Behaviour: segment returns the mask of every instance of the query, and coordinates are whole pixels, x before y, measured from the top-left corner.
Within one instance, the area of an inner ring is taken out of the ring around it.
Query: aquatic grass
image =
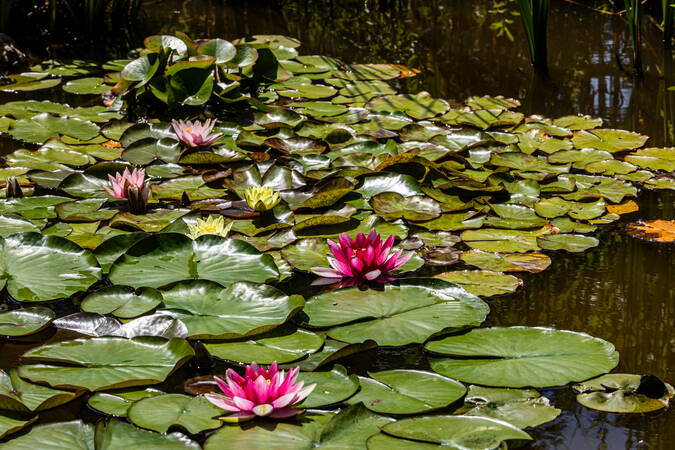
[[[547,24],[550,0],[517,0],[518,7],[527,37],[530,54],[530,58],[533,65],[537,70],[545,73],[548,69],[547,62]]]
[[[642,76],[642,56],[641,52],[642,36],[642,21],[643,7],[640,0],[624,0],[625,9],[631,37],[633,53],[633,69],[636,76]]]

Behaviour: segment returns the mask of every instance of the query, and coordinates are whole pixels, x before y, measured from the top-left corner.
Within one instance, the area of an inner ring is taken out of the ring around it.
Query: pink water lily
[[[185,122],[181,120],[180,121],[172,120],[171,124],[178,138],[191,147],[210,146],[222,137],[222,133],[212,133],[213,128],[216,124],[216,120],[207,119],[204,124],[197,120],[193,122],[189,121]]]
[[[334,257],[327,257],[328,261],[332,268],[314,267],[310,271],[322,277],[318,284],[324,284],[342,281],[347,285],[359,285],[369,282],[385,282],[395,280],[391,272],[405,264],[413,256],[412,251],[403,255],[403,250],[392,252],[394,237],[390,235],[384,243],[379,235],[373,228],[367,237],[361,232],[353,240],[346,232],[339,236],[339,244],[328,238],[327,242]]]
[[[206,394],[206,398],[215,405],[232,413],[222,419],[240,421],[252,419],[257,416],[265,416],[273,418],[286,418],[297,414],[301,410],[291,407],[301,402],[315,389],[315,384],[305,387],[303,380],[295,384],[300,368],[291,369],[288,373],[279,370],[276,361],[270,367],[268,371],[258,366],[255,362],[246,367],[245,377],[241,377],[233,369],[228,369],[226,373],[226,381],[214,376],[216,382],[221,390],[226,395],[214,394]]]
[[[145,178],[145,169],[138,169],[134,168],[132,172],[129,171],[126,167],[123,173],[116,172],[115,177],[108,175],[111,186],[112,187],[102,186],[112,197],[120,199],[127,199],[127,188],[131,186],[136,187],[140,191],[144,190]]]

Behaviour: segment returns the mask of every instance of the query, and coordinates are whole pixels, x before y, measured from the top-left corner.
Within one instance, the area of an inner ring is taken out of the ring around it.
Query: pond
[[[521,105],[505,108],[526,114],[553,118],[580,114],[602,118],[602,129],[630,130],[650,137],[645,147],[667,147],[673,145],[675,112],[671,106],[674,92],[667,89],[673,84],[670,55],[665,56],[656,27],[646,26],[644,40],[644,78],[636,79],[630,74],[631,42],[625,19],[618,15],[602,14],[584,6],[562,1],[553,1],[549,18],[549,73],[546,77],[535,74],[531,68],[524,34],[518,17],[510,13],[516,9],[513,1],[501,5],[496,2],[459,0],[448,2],[428,0],[365,2],[288,2],[258,1],[254,2],[194,0],[187,2],[177,0],[145,1],[136,27],[132,30],[129,42],[91,46],[76,54],[73,47],[53,46],[52,51],[55,58],[80,57],[100,63],[116,58],[126,58],[124,47],[141,47],[145,36],[185,31],[192,37],[216,37],[235,42],[238,37],[254,35],[281,35],[296,38],[302,43],[297,52],[302,55],[322,55],[340,60],[339,72],[352,63],[393,63],[419,69],[419,73],[411,77],[396,76],[387,81],[399,92],[417,93],[425,90],[434,98],[448,99],[451,108],[462,108],[464,100],[473,96],[502,96],[518,100]],[[602,201],[601,213],[579,220],[587,224],[597,220],[598,230],[588,234],[599,241],[581,252],[545,251],[550,258],[550,266],[539,273],[513,272],[523,282],[516,292],[482,297],[489,307],[489,314],[480,327],[548,327],[585,333],[612,343],[620,355],[619,365],[611,372],[653,375],[667,382],[675,382],[675,291],[673,284],[675,273],[675,248],[672,244],[646,241],[634,238],[627,232],[627,224],[639,220],[675,220],[675,196],[671,172],[659,176],[670,179],[670,189],[652,189],[640,188],[634,198],[639,208],[636,212],[625,213],[617,220],[600,220],[605,211],[604,204],[622,203],[631,197],[630,193],[617,199],[613,190],[606,196],[561,197],[572,203],[581,201],[583,208],[596,201]],[[576,399],[576,393],[566,385],[560,387],[538,389],[562,414],[548,423],[525,429],[533,439],[524,448],[560,449],[565,448],[642,448],[667,449],[675,439],[675,419],[669,408],[642,414],[618,414],[599,411],[582,406]],[[414,205],[407,205],[397,198],[380,197],[388,191],[375,185],[372,191],[363,188],[363,180],[373,175],[352,168],[365,161],[341,152],[340,145],[328,149],[338,153],[330,160],[345,160],[344,164],[361,183],[356,186],[336,183],[331,187],[312,190],[313,194],[330,192],[334,189],[344,189],[350,202],[340,203],[341,210],[320,209],[324,221],[334,228],[316,231],[314,227],[305,237],[326,236],[335,237],[336,231],[350,222],[375,224],[385,238],[388,234],[408,234],[407,226],[412,222],[416,231],[447,232],[462,236],[463,243],[442,244],[435,248],[447,249],[434,254],[408,241],[410,248],[429,260],[441,260],[436,264],[427,264],[415,273],[415,277],[429,277],[448,271],[473,267],[460,261],[458,248],[465,253],[484,237],[473,241],[463,233],[473,227],[457,226],[457,222],[470,221],[475,214],[458,219],[445,228],[424,225],[402,212],[406,207],[423,216],[429,211]],[[261,177],[263,170],[246,168],[232,154],[221,152],[224,161],[218,170],[209,165],[209,183],[186,181],[173,186],[166,182],[151,194],[160,198],[162,211],[182,211],[187,206],[181,198],[182,191],[188,192],[188,204],[203,199],[206,212],[223,214],[226,218],[239,217],[244,225],[234,225],[231,232],[242,238],[256,236],[260,227],[270,226],[269,230],[284,229],[280,224],[287,220],[290,210],[253,220],[243,201],[245,184],[254,179],[255,183],[282,186],[288,191],[300,191],[320,179],[319,173],[329,167],[307,152],[308,157],[288,167],[304,166],[305,176],[313,169],[316,177],[307,184],[297,182],[292,175],[277,173]],[[323,255],[327,252],[315,242],[302,249],[297,242],[283,250],[281,242],[286,238],[280,233],[261,233],[265,238],[248,240],[261,251],[276,251],[275,261],[283,273],[282,263],[302,270],[275,284],[292,304],[294,293],[308,298],[316,296],[336,305],[342,300],[339,295],[326,294],[326,287],[308,286],[317,278],[306,271],[311,267],[306,261],[316,262],[315,252]],[[431,370],[437,368],[430,361],[422,343],[435,332],[430,332],[421,339],[411,339],[412,344],[400,346],[389,336],[393,343],[357,353],[338,360],[350,373],[365,377],[376,372],[396,369]],[[87,164],[73,164],[68,158],[34,161],[25,155],[14,159],[32,165],[34,180],[42,186],[35,194],[62,195],[66,193],[79,199],[104,197],[96,180],[104,180],[111,167],[87,174],[91,178],[73,179],[64,185],[63,178],[56,174],[66,165],[83,167]],[[160,280],[179,281],[169,276],[165,278],[151,271],[135,274],[136,266],[147,264],[140,259],[144,254],[135,247],[125,255],[131,243],[112,255],[123,257],[115,262],[116,272],[110,272],[109,281],[93,285],[89,292],[114,284],[127,284],[135,287],[148,286],[159,288],[169,309],[184,311],[178,298],[181,294],[190,297],[189,286],[165,288]],[[208,338],[189,331],[198,356],[174,372],[163,383],[152,386],[164,392],[183,393],[185,380],[198,375],[222,374],[232,365],[222,360],[244,361],[233,356],[234,350],[210,343]],[[184,234],[194,221],[180,219],[187,211],[139,224],[131,215],[118,219],[107,210],[126,207],[123,202],[107,204],[92,202],[89,207],[57,208],[59,218],[71,217],[68,222],[92,223],[84,216],[98,214],[102,221],[116,220],[116,227],[128,231],[140,229],[155,232],[169,224],[171,231]],[[58,329],[52,326],[21,339],[6,339],[0,342],[0,369],[7,371],[33,361],[20,357],[30,350],[42,345],[82,337],[66,324]],[[278,143],[256,136],[279,122],[293,125],[293,117],[271,118],[257,116],[248,123],[235,125],[246,129],[248,142],[237,139],[233,141],[245,148],[265,145],[283,157],[296,141],[282,133]],[[493,218],[497,228],[540,230],[541,226],[506,226],[498,220],[527,220],[510,210],[502,214],[493,207],[519,195],[527,197],[529,190],[509,187],[508,192],[494,194],[485,189],[488,201],[474,203],[472,208]],[[49,100],[84,107],[100,105],[99,97],[64,93],[59,86],[51,89],[19,93],[0,92],[0,108],[9,102],[28,99]],[[37,424],[79,419],[92,423],[106,416],[86,405],[88,395],[84,395],[62,406],[40,412]],[[430,190],[423,190],[427,197],[444,204],[444,213],[456,214],[467,209],[446,207],[452,201],[464,202],[486,186],[469,183],[449,186],[440,182],[430,184],[422,189],[442,186],[446,193],[462,192],[454,201],[440,191],[432,195]],[[82,235],[73,239],[71,230],[65,232],[51,221],[42,224],[43,233],[51,226],[50,234],[67,237],[83,247],[92,249],[112,235],[100,236],[85,227],[76,230]],[[110,133],[109,141],[121,141],[123,146],[128,148],[140,139],[167,137],[173,133],[168,127],[156,135],[139,128],[136,138],[122,129]],[[58,301],[45,304],[59,317],[80,312],[84,294],[74,295],[74,301]],[[21,143],[20,134],[13,139],[0,139],[0,151],[11,161],[13,153],[22,148],[38,149],[43,142]],[[179,244],[158,240],[146,244],[148,253],[154,248],[170,249],[174,258],[181,259],[186,247],[193,245],[187,238]],[[168,164],[160,169],[155,163],[154,179],[172,179],[178,175],[187,178],[193,174],[201,174],[199,170],[182,171]],[[288,202],[295,215],[295,223],[312,218],[312,214],[297,212],[298,206],[311,197],[294,196],[282,194],[282,205]],[[150,157],[142,150],[122,158],[137,165],[146,165],[158,154],[160,160],[172,151],[159,149]],[[388,162],[392,173],[417,175],[420,165],[412,160]],[[442,169],[430,164],[422,171],[424,177],[433,170],[455,173],[466,167],[453,165],[452,158],[439,158]],[[525,172],[529,169],[507,160],[496,164],[493,156],[491,169],[498,173]],[[378,183],[392,183],[393,190],[410,190],[414,195],[422,194],[420,188],[398,178]],[[226,208],[208,207],[208,199],[218,195],[226,196],[235,202]],[[152,261],[162,271],[185,270],[165,262],[168,257],[164,254]],[[25,210],[4,208],[1,213],[21,214],[27,219],[42,220],[54,216],[25,214]],[[5,288],[3,295],[4,310],[15,310],[19,307]],[[373,135],[378,141],[379,148],[368,150],[387,156],[384,143],[390,135]],[[322,330],[320,312],[308,306],[303,310]],[[253,263],[250,273],[261,273],[270,268],[266,259]],[[553,219],[566,216],[573,205],[561,214],[544,214],[546,224],[557,226]],[[27,378],[44,384],[49,376],[27,372]],[[380,216],[390,215],[385,224],[363,212],[372,209]],[[216,296],[221,295],[221,287],[207,285],[199,287]],[[61,364],[72,364],[73,359],[63,359],[48,355],[41,363],[55,360]],[[238,278],[227,275],[229,283],[243,279],[255,282],[264,281],[266,277]],[[188,273],[206,273],[198,258]],[[110,325],[89,317],[88,329]],[[250,157],[267,169],[265,156],[256,153]],[[353,341],[347,336],[349,332],[359,334],[358,329],[344,331],[342,340],[349,342],[361,342],[357,337]],[[58,253],[66,247],[41,248],[38,244],[38,251]],[[65,152],[69,145],[79,144],[88,139],[72,137],[71,142],[65,142]],[[248,252],[236,246],[228,249],[229,254],[241,255]],[[201,256],[215,264],[218,254],[206,252]],[[203,445],[206,435],[194,432],[191,438]],[[541,241],[534,241],[543,249],[568,248],[573,244],[563,243],[561,247],[542,247]],[[542,179],[526,175],[521,180],[545,183]],[[156,115],[165,122],[173,116],[163,111]],[[501,237],[501,242],[524,238],[520,235]],[[99,151],[88,156],[90,162],[101,160]],[[84,290],[96,280],[95,276],[91,282],[64,295]],[[156,308],[157,302],[139,313],[127,317],[134,317]],[[226,265],[241,264],[242,259],[227,259]],[[441,141],[429,133],[424,140],[436,143]],[[299,357],[317,349],[304,342],[311,350],[298,352]],[[403,126],[387,128],[396,136]],[[417,122],[436,116],[419,114]],[[235,169],[234,174],[217,172],[230,167]],[[179,316],[189,324],[188,313],[181,312]],[[582,166],[572,166],[577,174],[584,173]],[[505,186],[514,181],[505,176],[501,183]],[[142,417],[136,424],[144,428],[157,429],[143,424]],[[351,321],[335,322],[323,318],[330,326]],[[323,315],[345,313],[338,308]],[[212,360],[209,353],[228,357]],[[570,140],[565,134],[553,137],[559,140]],[[540,217],[526,216],[535,225]],[[279,241],[264,242],[271,234]],[[509,126],[516,127],[522,120],[510,118],[515,121]],[[345,228],[353,234],[362,227]],[[612,177],[612,173],[605,171],[594,172]],[[311,108],[303,112],[310,115],[317,113]],[[307,320],[296,317],[296,322],[307,324]],[[541,198],[552,196],[542,189]],[[38,206],[54,210],[54,206],[43,204]],[[377,95],[390,93],[380,85],[376,86],[384,91]],[[143,277],[158,277],[150,283]],[[470,167],[483,170],[482,163]],[[357,298],[363,291],[348,294]],[[227,134],[226,126],[216,130]],[[298,311],[286,304],[287,311]],[[602,369],[592,376],[610,371]],[[306,96],[312,96],[315,91],[306,91]],[[198,242],[207,242],[208,238],[199,238]],[[445,408],[440,411],[445,414],[452,409]],[[463,125],[448,120],[449,125]],[[527,130],[520,130],[520,140]],[[543,154],[540,146],[535,154]],[[530,204],[534,208],[540,216],[541,210]],[[360,193],[362,198],[349,197]],[[396,315],[389,311],[384,317]],[[502,131],[506,125],[496,125]],[[346,220],[334,218],[346,215]],[[527,387],[515,383],[512,387]],[[326,98],[317,93],[317,99]],[[575,151],[582,147],[574,144]],[[220,245],[213,241],[212,248]],[[286,89],[299,89],[296,85]],[[493,146],[493,142],[480,145]],[[457,323],[457,331],[463,326]],[[365,314],[356,318],[370,317]],[[121,67],[109,70],[119,71]]]

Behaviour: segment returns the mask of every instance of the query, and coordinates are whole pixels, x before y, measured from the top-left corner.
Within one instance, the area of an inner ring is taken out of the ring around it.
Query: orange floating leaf
[[[103,146],[110,148],[121,148],[122,146],[120,142],[118,141],[110,140],[100,144]]]
[[[619,214],[620,215],[627,214],[638,211],[639,207],[637,203],[633,200],[629,200],[623,203],[615,205],[607,205],[606,208],[609,213]]]
[[[412,68],[404,65],[398,64],[391,64],[392,67],[394,67],[400,71],[399,79],[400,78],[408,78],[417,76],[421,71],[418,69]]]
[[[655,242],[670,243],[675,242],[675,220],[651,220],[649,221],[641,221],[628,224],[627,229],[628,233],[633,237],[649,241]]]

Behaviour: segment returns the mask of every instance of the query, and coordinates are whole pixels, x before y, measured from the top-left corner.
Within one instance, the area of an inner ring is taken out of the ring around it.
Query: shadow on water
[[[600,14],[564,1],[552,1],[549,25],[549,77],[545,80],[532,74],[525,38],[517,17],[494,12],[494,1],[452,0],[422,0],[367,2],[331,1],[147,0],[136,35],[184,30],[194,37],[204,36],[230,39],[249,34],[285,34],[302,40],[302,53],[336,56],[346,62],[398,62],[423,70],[420,76],[399,82],[410,91],[428,90],[433,96],[461,100],[471,95],[503,95],[521,100],[523,112],[553,117],[579,113],[602,117],[606,126],[634,130],[650,135],[652,146],[672,145],[675,140],[675,93],[667,88],[675,84],[671,57],[664,58],[659,32],[647,22],[644,40],[644,79],[636,80],[629,75],[631,49],[628,26],[620,16]],[[524,276],[524,287],[518,293],[489,300],[492,311],[486,325],[551,326],[589,333],[614,343],[621,355],[620,372],[650,373],[675,383],[675,246],[638,241],[625,234],[625,223],[636,219],[675,219],[675,193],[641,192],[640,210],[599,233],[600,246],[581,254],[552,253],[552,266],[543,273]],[[555,421],[530,431],[536,441],[528,448],[567,449],[670,448],[675,439],[674,417],[671,410],[645,415],[616,415],[589,410],[578,404],[569,388],[544,391],[564,413]],[[356,371],[427,367],[420,346],[403,349],[378,349],[374,358],[346,361]],[[513,40],[498,35],[491,25],[510,17]],[[1,351],[19,355],[26,348],[8,344]],[[65,48],[55,49],[55,56],[74,56]],[[172,386],[173,375],[166,389],[180,391],[179,385]]]

